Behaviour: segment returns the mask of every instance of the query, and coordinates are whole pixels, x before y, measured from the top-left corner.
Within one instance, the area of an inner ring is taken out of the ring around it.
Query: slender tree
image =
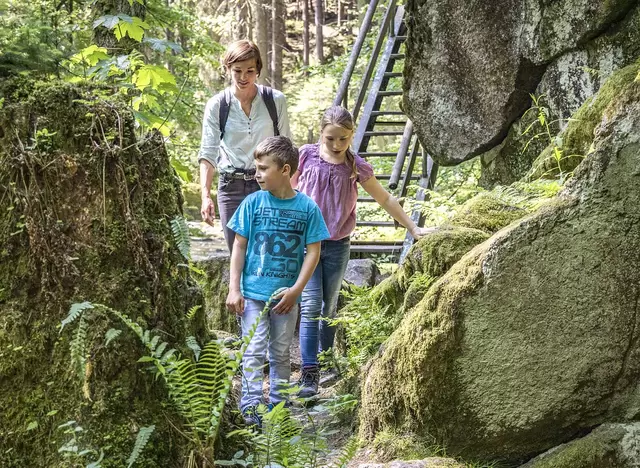
[[[309,66],[310,45],[309,36],[310,21],[309,20],[309,0],[302,0],[303,26],[303,66]]]
[[[282,67],[283,49],[286,41],[285,32],[285,18],[286,12],[284,0],[272,0],[272,22],[271,63],[271,85],[277,89],[282,89]]]
[[[254,40],[260,50],[263,67],[259,79],[259,83],[264,84],[270,83],[269,63],[266,56],[270,46],[270,41],[268,25],[272,18],[267,14],[269,10],[266,0],[252,0],[251,6],[254,25]]]
[[[320,64],[324,62],[323,44],[323,33],[324,15],[323,0],[315,0],[315,14],[316,36],[316,61]]]

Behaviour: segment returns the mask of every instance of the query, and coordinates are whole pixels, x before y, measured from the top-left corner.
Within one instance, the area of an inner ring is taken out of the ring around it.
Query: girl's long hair
[[[321,122],[321,132],[328,125],[333,125],[338,126],[347,130],[354,131],[354,121],[352,116],[348,110],[341,106],[332,106],[325,111]],[[351,178],[357,179],[358,175],[355,158],[355,154],[350,146],[346,152],[346,159],[352,170]]]

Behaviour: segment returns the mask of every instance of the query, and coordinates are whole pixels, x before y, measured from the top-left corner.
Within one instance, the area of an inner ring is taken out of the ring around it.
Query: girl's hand
[[[415,226],[417,227],[410,230],[410,232],[413,238],[417,240],[426,235],[433,233],[437,231],[437,228],[433,227],[427,227],[429,228]]]
[[[279,315],[286,314],[290,312],[296,304],[300,293],[292,288],[288,288],[273,298],[276,299],[280,299],[279,303],[273,307],[272,311]]]

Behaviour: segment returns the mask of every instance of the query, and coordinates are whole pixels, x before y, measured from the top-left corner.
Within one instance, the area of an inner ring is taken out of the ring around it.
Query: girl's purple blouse
[[[355,155],[356,166],[358,174],[357,178],[351,178],[352,169],[348,163],[334,164],[326,161],[320,157],[320,143],[303,145],[299,151],[299,167],[298,190],[312,198],[319,206],[331,236],[329,240],[338,240],[349,236],[353,231],[356,225],[357,182],[363,183],[374,175],[372,166],[359,156]]]

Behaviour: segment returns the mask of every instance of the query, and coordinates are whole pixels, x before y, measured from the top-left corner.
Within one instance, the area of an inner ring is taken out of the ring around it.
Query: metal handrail
[[[411,142],[413,133],[413,126],[411,121],[407,120],[404,130],[400,147],[397,153],[396,160],[393,166],[390,179],[387,186],[392,190],[396,189],[400,178],[405,161],[409,146]]]
[[[367,35],[371,27],[374,14],[379,0],[371,0],[360,28],[358,36],[354,45],[346,68],[343,74],[336,97],[333,103],[335,105],[342,105],[346,108],[348,108],[348,87],[363,45]]]
[[[356,120],[368,89],[370,81],[377,63],[380,52],[386,36],[389,31],[392,24],[392,19],[395,15],[396,0],[390,0],[388,7],[383,20],[383,23],[377,37],[370,61],[369,62],[360,84],[354,105],[352,113],[354,120]]]

